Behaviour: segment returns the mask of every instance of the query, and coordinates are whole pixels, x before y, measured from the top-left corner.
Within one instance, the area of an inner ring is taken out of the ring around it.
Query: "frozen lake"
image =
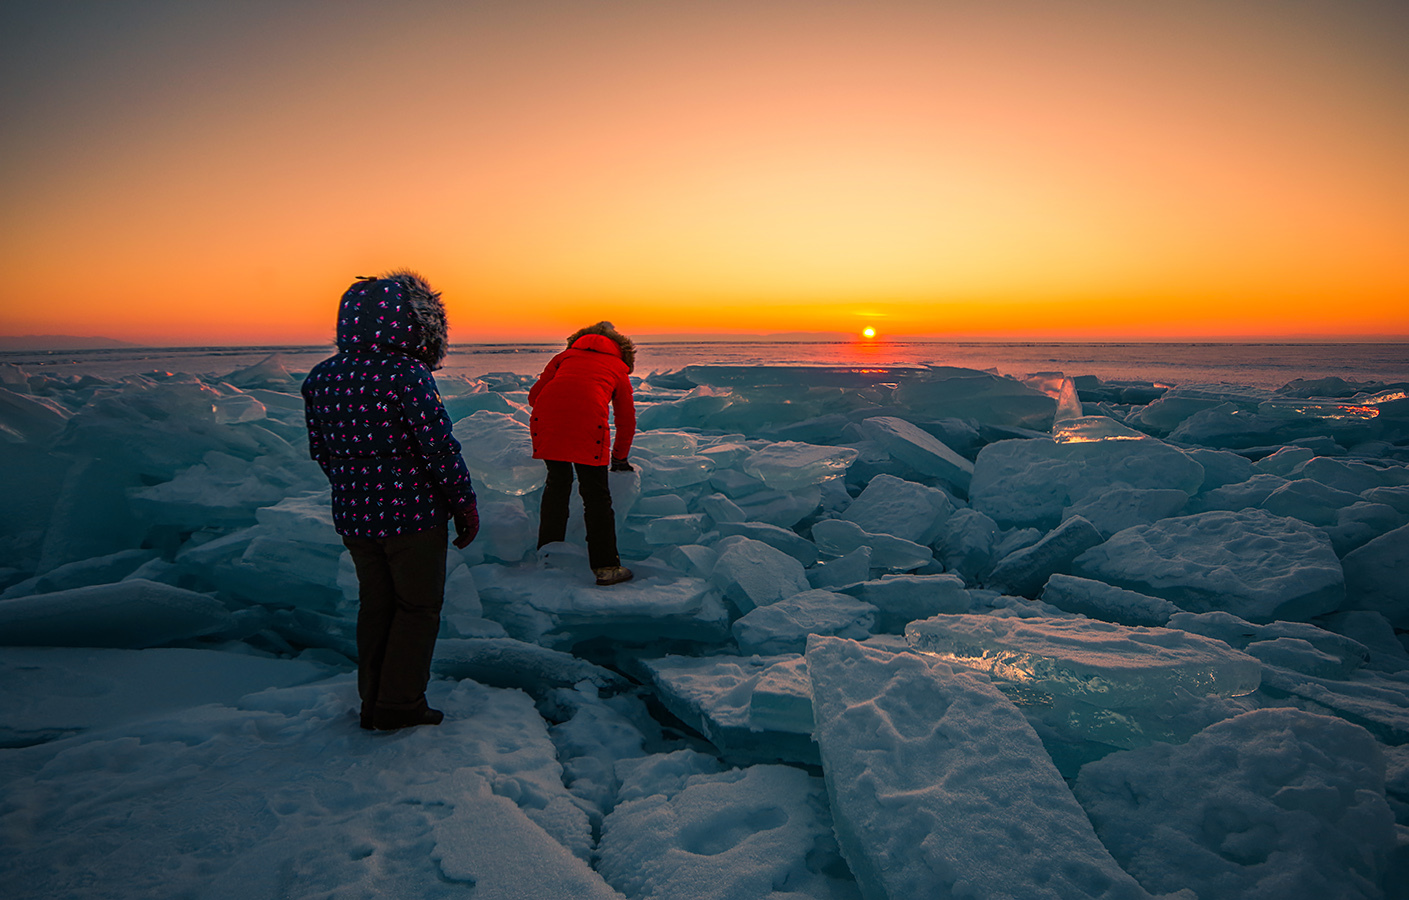
[[[1039,343],[900,341],[742,341],[734,342],[643,342],[638,349],[638,374],[681,368],[688,365],[830,365],[853,366],[941,365],[985,369],[1016,376],[1048,372],[1170,384],[1219,381],[1273,389],[1297,377],[1309,380],[1336,375],[1351,380],[1409,381],[1409,343]],[[235,347],[137,348],[46,352],[0,351],[0,360],[36,370],[86,371],[112,378],[155,370],[217,374],[252,365],[278,352],[292,371],[306,371],[334,351],[330,345],[295,347]],[[556,344],[459,344],[452,346],[443,373],[476,377],[492,371],[535,375],[561,347]]]
[[[0,871],[7,897],[347,897],[867,900],[884,897],[1247,898],[1402,897],[1409,878],[1409,403],[1403,345],[710,344],[643,347],[633,472],[611,474],[622,554],[638,577],[607,589],[593,584],[576,513],[565,543],[534,548],[544,467],[530,457],[525,389],[555,347],[459,347],[438,382],[478,493],[483,529],[466,551],[452,550],[429,701],[447,714],[442,726],[372,734],[358,728],[355,665],[356,578],[331,520],[326,478],[308,457],[299,378],[328,348],[208,348],[7,355],[0,363]]]

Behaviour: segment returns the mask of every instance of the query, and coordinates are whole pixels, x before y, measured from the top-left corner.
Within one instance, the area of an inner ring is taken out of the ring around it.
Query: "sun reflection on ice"
[[[1058,443],[1085,443],[1092,442],[1148,439],[1148,435],[1130,428],[1106,416],[1085,416],[1057,421],[1052,428],[1053,439]]]

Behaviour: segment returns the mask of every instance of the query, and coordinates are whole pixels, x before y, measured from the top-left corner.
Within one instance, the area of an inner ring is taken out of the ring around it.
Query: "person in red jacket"
[[[635,351],[633,341],[617,332],[612,323],[603,321],[582,329],[567,339],[568,348],[551,359],[529,392],[528,400],[532,410],[530,426],[534,457],[545,461],[548,473],[540,508],[539,547],[565,539],[574,470],[583,502],[589,560],[599,585],[611,585],[631,579],[634,573],[621,565],[617,549],[614,515],[608,481],[608,463],[612,471],[631,471],[628,457],[635,431],[635,411],[629,374],[634,368]],[[608,422],[608,406],[615,415],[616,437],[612,442]]]

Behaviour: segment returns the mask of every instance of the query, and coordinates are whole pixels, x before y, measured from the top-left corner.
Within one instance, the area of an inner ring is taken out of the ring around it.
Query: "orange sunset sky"
[[[993,0],[989,2],[681,2],[492,0],[485,2],[6,2],[0,6],[0,273],[0,334],[100,335],[147,344],[321,343],[331,338],[336,300],[353,276],[412,266],[445,293],[454,341],[555,339],[606,317],[629,333],[828,331],[904,336],[1076,339],[1409,335],[1409,5],[1400,0]]]

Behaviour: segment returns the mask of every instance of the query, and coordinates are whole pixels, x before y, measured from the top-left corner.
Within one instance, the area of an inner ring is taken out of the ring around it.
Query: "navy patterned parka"
[[[352,285],[341,299],[337,329],[338,354],[316,365],[302,385],[311,454],[331,481],[334,524],[340,535],[381,539],[441,526],[456,512],[478,525],[476,500],[470,477],[431,372],[444,358],[448,334],[444,308],[438,294],[414,273],[397,273],[378,279],[362,279]]]

